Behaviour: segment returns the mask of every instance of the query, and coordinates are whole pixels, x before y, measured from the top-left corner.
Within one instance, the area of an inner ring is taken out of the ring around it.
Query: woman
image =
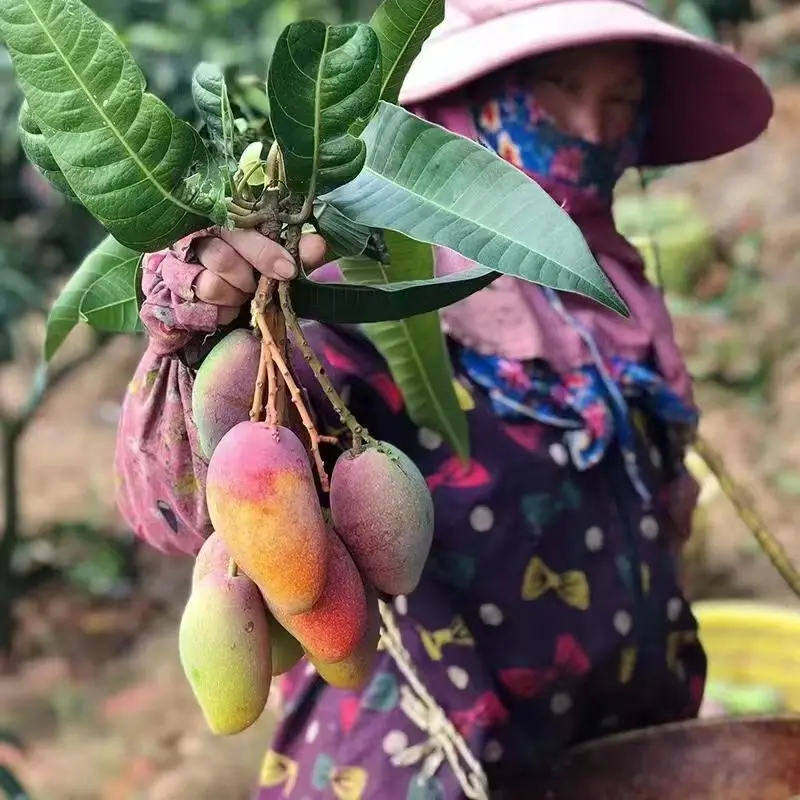
[[[356,330],[318,325],[309,328],[312,344],[355,414],[375,436],[395,442],[417,462],[432,489],[436,510],[435,542],[418,591],[393,600],[375,673],[363,692],[333,690],[303,662],[283,679],[283,717],[261,773],[258,797],[377,799],[483,797],[536,775],[570,744],[616,731],[694,716],[702,698],[706,666],[694,619],[681,591],[675,558],[688,534],[697,492],[681,461],[698,419],[689,381],[660,292],[648,283],[638,253],[615,231],[611,211],[613,188],[626,167],[674,164],[708,158],[741,146],[764,131],[773,107],[762,80],[732,55],[661,22],[630,0],[449,0],[445,22],[426,45],[405,83],[402,101],[421,115],[484,144],[537,180],[580,226],[595,255],[632,311],[627,320],[589,301],[506,277],[442,313],[456,373],[469,394],[473,461],[464,469],[438,436],[411,423],[381,358]],[[254,271],[287,277],[295,270],[284,251],[253,232],[210,230],[190,237],[146,261],[142,315],[150,334],[149,347],[125,401],[117,457],[122,512],[141,536],[167,552],[195,553],[210,530],[203,491],[206,464],[199,453],[191,410],[192,375],[218,328],[235,320],[255,289]],[[323,260],[324,243],[306,236],[300,256],[312,268]],[[449,250],[437,254],[439,272],[461,270],[469,264]],[[311,395],[323,428],[336,429],[325,401]],[[315,382],[300,359],[294,368],[312,392]]]

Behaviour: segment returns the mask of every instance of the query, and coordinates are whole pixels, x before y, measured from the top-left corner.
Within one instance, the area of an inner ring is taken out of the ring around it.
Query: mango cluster
[[[347,689],[360,688],[370,676],[381,630],[377,594],[407,594],[417,586],[433,539],[433,503],[423,476],[407,455],[386,442],[374,442],[339,455],[330,477],[329,509],[324,511],[305,443],[287,426],[249,421],[250,398],[258,369],[261,342],[247,330],[229,334],[216,346],[197,373],[193,393],[193,411],[202,450],[208,459],[206,499],[214,531],[197,555],[191,592],[180,627],[180,656],[188,679],[213,733],[232,734],[245,729],[261,716],[273,676],[288,671],[305,655],[328,684]]]

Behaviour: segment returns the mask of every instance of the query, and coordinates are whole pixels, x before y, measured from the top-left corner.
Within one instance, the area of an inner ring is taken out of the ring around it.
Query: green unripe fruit
[[[179,629],[179,649],[181,664],[210,730],[216,735],[231,735],[245,730],[259,718],[267,702],[272,676],[271,647],[266,608],[257,586],[244,575],[231,576],[210,572],[194,586],[184,610]]]

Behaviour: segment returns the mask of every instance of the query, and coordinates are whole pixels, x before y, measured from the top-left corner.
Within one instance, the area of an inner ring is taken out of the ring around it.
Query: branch
[[[358,421],[350,411],[337,391],[321,363],[308,342],[294,312],[291,302],[288,283],[281,281],[278,288],[280,301],[286,323],[295,343],[300,350],[305,360],[309,365],[318,383],[342,422],[351,432],[353,439],[353,447],[358,449],[365,440],[368,444],[373,441],[368,432]]]

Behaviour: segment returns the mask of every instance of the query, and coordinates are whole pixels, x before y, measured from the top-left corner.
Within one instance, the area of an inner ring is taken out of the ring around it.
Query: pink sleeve
[[[201,334],[203,339],[217,330],[218,308],[195,299],[192,286],[203,268],[195,260],[192,246],[197,239],[215,233],[212,229],[191,234],[169,249],[148,255],[144,260],[142,284],[144,296],[141,317],[148,334],[148,346],[124,398],[115,451],[116,497],[120,513],[136,534],[153,546],[167,553],[195,554],[211,530],[204,497],[206,461],[201,457],[191,407],[193,372],[181,356],[181,351]]]
[[[149,335],[149,344],[154,353],[161,355],[171,354],[186,346],[198,333],[213,334],[218,328],[219,307],[197,300],[194,293],[194,283],[204,268],[197,261],[194,255],[193,246],[198,239],[216,235],[213,228],[191,234],[178,242],[172,248],[149,254],[144,258],[142,284],[144,299],[140,313],[142,321]]]

